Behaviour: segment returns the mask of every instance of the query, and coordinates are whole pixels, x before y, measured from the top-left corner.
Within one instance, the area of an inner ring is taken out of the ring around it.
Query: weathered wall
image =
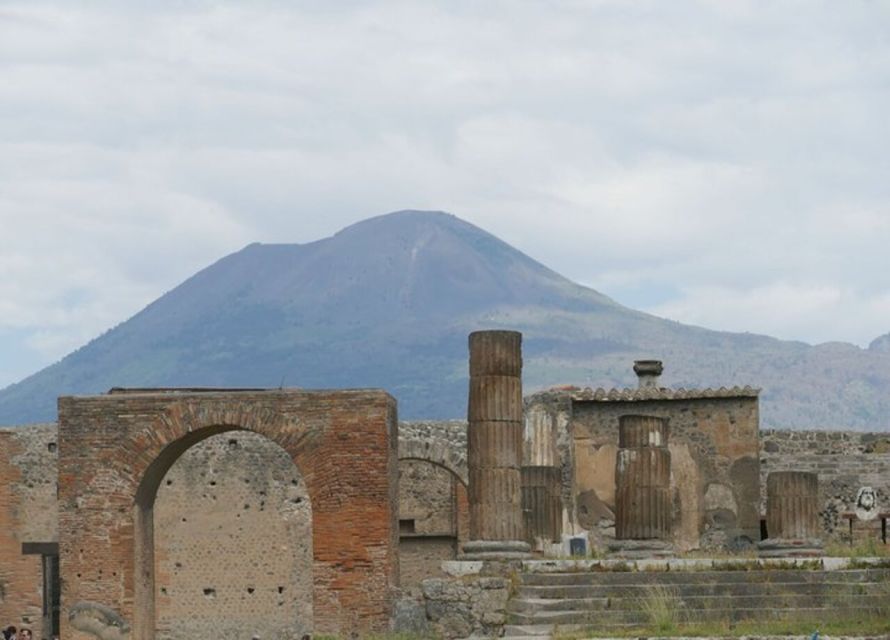
[[[181,640],[203,637],[284,639],[301,637],[312,630],[312,551],[311,508],[304,480],[286,452],[265,437],[249,432],[232,432],[213,436],[185,452],[169,470],[159,488],[155,506],[156,584],[158,639]]]
[[[302,629],[311,617],[311,508],[301,474],[275,443],[247,432],[228,432],[195,444],[173,465],[159,488],[155,511],[157,527],[155,533],[159,638],[195,637],[197,626],[225,609],[228,622],[218,621],[217,628],[227,625],[241,637],[250,637],[255,630],[270,638],[270,630]],[[0,505],[10,526],[0,528],[0,584],[9,585],[5,596],[0,597],[0,619],[40,629],[41,587],[40,556],[21,556],[21,542],[57,541],[57,427],[53,423],[0,430],[3,479],[0,483]],[[460,545],[468,539],[468,511],[466,488],[457,477],[466,475],[466,422],[404,422],[400,427],[400,443],[410,459],[399,463],[407,478],[401,482],[400,513],[416,521],[416,532],[429,538],[406,537],[400,545],[402,586],[416,586],[422,578],[440,575],[440,560],[454,558]]]
[[[456,480],[451,473],[442,468],[426,462],[415,460],[399,460],[399,508],[400,534],[409,533],[421,535],[456,535],[455,488]]]
[[[57,441],[55,425],[33,425],[27,428],[0,429],[0,622],[4,626],[11,624],[32,629],[35,638],[42,638],[43,626],[42,574],[41,555],[22,555],[22,542],[49,542],[57,540]]]
[[[674,544],[679,550],[745,544],[759,540],[759,421],[757,393],[751,389],[687,391],[659,390],[608,392],[567,388],[538,393],[526,400],[526,414],[537,422],[536,432],[549,433],[540,423],[549,423],[552,435],[548,434],[563,474],[564,531],[591,531],[593,539],[607,539],[614,534],[609,525],[614,511],[615,473],[619,415],[642,414],[668,418],[670,422],[671,480],[674,497]]]
[[[468,481],[467,454],[467,421],[420,421],[402,422],[399,426],[399,460],[413,459],[428,461],[449,470],[466,485]]]
[[[506,605],[510,596],[511,582],[506,577],[473,575],[460,578],[433,578],[422,581],[422,590],[426,615],[434,635],[450,640],[458,638],[475,637],[495,637],[502,632],[502,627],[506,620]]]
[[[288,390],[257,392],[173,393],[140,393],[60,399],[59,510],[63,636],[72,640],[86,639],[74,620],[69,625],[66,614],[79,602],[96,602],[110,606],[133,626],[133,640],[154,637],[152,573],[154,569],[152,534],[154,483],[160,484],[168,468],[186,449],[204,438],[232,428],[251,431],[278,443],[303,474],[312,506],[313,612],[316,633],[382,630],[388,626],[393,587],[398,580],[397,533],[397,431],[394,399],[380,391],[309,392]]]
[[[310,508],[303,477],[276,444],[246,432],[231,432],[205,440],[186,452],[167,473],[156,502],[159,619],[163,638],[198,634],[184,621],[185,603],[196,616],[206,616],[223,602],[233,611],[264,611],[269,622],[261,636],[273,627],[285,629],[284,618],[296,628],[311,616],[300,590],[306,589]],[[0,619],[6,624],[29,625],[39,632],[41,612],[40,556],[21,556],[21,542],[56,541],[56,429],[52,424],[0,430],[0,519]],[[842,513],[853,511],[856,493],[863,484],[876,488],[882,511],[890,511],[890,433],[762,431],[760,453],[762,487],[769,471],[802,470],[819,473],[826,535],[843,541],[848,529]],[[417,529],[429,538],[405,538],[400,544],[403,581],[409,586],[438,572],[440,558],[452,557],[455,545],[466,539],[466,494],[463,485],[441,467],[412,460],[401,462],[401,518],[414,518]],[[402,424],[400,435],[407,434],[414,454],[448,461],[459,472],[465,462],[465,423],[426,423]],[[609,481],[614,479],[614,443],[593,448],[589,464],[579,467],[580,483],[596,487],[609,500]],[[552,431],[559,459],[576,448],[565,421],[561,430]],[[686,474],[696,482],[697,464],[691,453],[686,460],[674,453],[674,474]],[[719,505],[736,498],[712,487],[707,504]],[[462,506],[464,517],[457,516],[458,542],[452,539],[454,502]],[[298,542],[275,554],[265,553],[280,544],[282,535]],[[248,565],[255,562],[273,575],[252,577]],[[721,440],[715,439],[703,449],[718,459]],[[609,430],[594,420],[589,434],[609,435]],[[224,550],[229,542],[239,549],[235,552]],[[650,410],[635,402],[634,411]],[[212,597],[205,596],[204,588],[214,589]],[[679,436],[674,422],[673,443]],[[289,573],[287,585],[278,584]],[[238,633],[251,627],[245,622]]]
[[[465,487],[454,474],[432,463],[413,459],[400,461],[399,496],[401,587],[406,588],[417,586],[421,579],[443,575],[440,568],[441,561],[455,558],[459,548],[467,539],[469,518]]]
[[[879,512],[890,513],[890,433],[872,433],[833,431],[790,431],[766,430],[761,433],[761,508],[765,512],[766,477],[770,472],[792,470],[818,473],[821,510],[820,517],[826,538],[848,543],[850,535],[849,520],[842,517],[844,513],[854,512],[857,493],[862,486],[870,486],[876,490]],[[853,521],[853,536],[859,540],[868,539],[879,540],[881,535],[880,517],[870,522]]]

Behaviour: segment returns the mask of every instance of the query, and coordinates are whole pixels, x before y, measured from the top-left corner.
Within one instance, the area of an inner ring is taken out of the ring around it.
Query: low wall
[[[820,514],[826,539],[848,543],[850,537],[850,523],[844,516],[855,511],[857,493],[861,487],[870,486],[876,491],[879,512],[890,513],[890,433],[869,433],[846,431],[801,431],[763,430],[761,434],[761,512],[766,513],[766,478],[770,472],[791,470],[818,473],[821,508]],[[854,537],[859,541],[869,538],[878,539],[881,534],[880,517],[869,523],[853,520]]]
[[[423,596],[426,616],[431,629],[436,636],[448,639],[475,637],[498,637],[506,621],[506,608],[511,592],[511,580],[500,576],[476,576],[425,579],[422,583]]]

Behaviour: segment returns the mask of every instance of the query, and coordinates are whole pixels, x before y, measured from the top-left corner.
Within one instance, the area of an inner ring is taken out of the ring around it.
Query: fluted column
[[[555,418],[550,412],[538,406],[525,410],[521,476],[522,512],[526,539],[536,550],[547,551],[549,546],[561,539],[563,519],[562,514],[562,469],[557,463],[558,458],[556,445]]]
[[[626,415],[619,418],[619,448],[616,467],[616,539],[621,540],[660,540],[667,541],[671,540],[672,508],[670,485],[671,456],[667,446],[668,434],[668,420],[652,416]]]
[[[548,543],[558,542],[561,538],[562,524],[561,468],[553,466],[522,466],[521,471],[522,512],[525,526],[526,539],[530,544],[543,546]]]
[[[509,552],[523,553],[529,548],[524,539],[521,506],[521,484],[522,436],[521,333],[513,331],[479,331],[469,335],[469,363],[470,375],[468,409],[468,451],[470,526],[470,540],[464,548],[469,555]]]
[[[758,544],[762,555],[817,555],[821,549],[819,517],[818,478],[816,473],[792,471],[771,472],[767,479],[767,530],[769,538]]]

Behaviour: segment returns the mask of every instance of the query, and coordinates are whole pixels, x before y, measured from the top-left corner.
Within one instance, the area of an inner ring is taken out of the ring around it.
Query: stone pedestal
[[[521,373],[522,367],[521,334],[513,331],[479,331],[469,335],[470,369],[468,412],[468,450],[470,530],[470,542],[463,546],[466,557],[490,559],[501,553],[510,559],[529,552],[529,545],[524,541],[521,505],[522,401]]]
[[[626,415],[619,418],[619,447],[616,466],[616,506],[615,521],[616,543],[610,546],[616,553],[629,546],[624,541],[632,541],[633,552],[643,554],[647,545],[640,542],[652,541],[652,555],[663,555],[670,552],[672,525],[672,504],[670,486],[671,456],[667,446],[668,436],[668,420],[652,416]]]
[[[757,544],[761,556],[811,556],[820,555],[822,551],[819,522],[818,479],[817,473],[786,471],[770,473],[767,479],[767,531],[769,538]]]

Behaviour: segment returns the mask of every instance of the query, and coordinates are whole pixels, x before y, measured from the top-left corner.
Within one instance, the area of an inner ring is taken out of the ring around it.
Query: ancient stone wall
[[[661,389],[607,392],[566,388],[537,393],[526,400],[526,420],[547,421],[556,426],[555,446],[563,477],[564,529],[568,532],[592,531],[594,539],[609,540],[613,535],[615,496],[615,463],[618,446],[618,417],[627,414],[651,415],[670,419],[671,480],[674,497],[674,543],[678,550],[743,545],[759,540],[759,420],[757,392],[749,389],[684,391]]]
[[[820,520],[826,539],[849,543],[851,520],[843,516],[855,512],[857,495],[861,487],[870,486],[876,491],[878,512],[890,514],[890,433],[869,433],[846,431],[794,431],[766,430],[761,432],[761,507],[765,513],[766,477],[772,471],[806,471],[818,473],[819,479]],[[868,522],[853,519],[853,537],[859,540],[869,539],[878,540],[882,536],[880,517]]]
[[[30,542],[51,542],[57,540],[57,431],[54,425],[32,425],[27,428],[0,429],[0,626],[12,625],[31,628],[35,638],[41,638],[43,632],[42,563],[40,555],[22,555],[22,544]]]
[[[421,421],[401,422],[399,426],[399,460],[410,459],[428,461],[450,471],[466,486],[468,482],[467,453],[467,421],[449,420],[451,421]]]
[[[499,634],[506,619],[506,606],[511,592],[511,582],[507,577],[470,575],[456,578],[432,578],[423,581],[422,588],[426,615],[434,634],[447,640],[470,637],[495,637]]]
[[[311,614],[296,607],[309,601],[298,594],[306,588],[308,543],[310,508],[300,472],[275,443],[246,432],[231,432],[205,440],[186,452],[167,474],[159,489],[155,515],[159,524],[155,533],[159,571],[156,584],[160,637],[197,636],[184,617],[186,602],[196,616],[206,616],[223,602],[234,611],[262,611],[269,625],[257,627],[245,613],[239,633],[255,627],[263,638],[288,615],[290,625],[303,625]],[[56,476],[57,436],[54,424],[0,430],[0,556],[0,623],[31,626],[39,635],[42,611],[40,556],[22,556],[21,543],[57,541]],[[410,460],[402,462],[401,518],[415,520],[415,530],[428,536],[405,537],[400,545],[403,581],[409,586],[437,573],[440,559],[453,557],[454,543],[450,535],[457,520],[458,540],[466,540],[466,491],[456,477],[466,473],[466,424],[461,422],[425,422],[400,425],[400,454],[410,452]],[[797,470],[818,472],[820,480],[821,517],[828,537],[844,541],[849,529],[843,514],[854,511],[857,491],[864,485],[875,488],[881,510],[890,512],[890,435],[852,432],[798,431],[762,431],[760,452],[762,497],[769,471]],[[557,412],[554,421],[567,420],[554,433],[559,459],[574,460],[575,441],[568,438],[568,420]],[[716,506],[736,500],[732,491],[711,487],[707,504]],[[726,440],[708,437],[699,441],[703,450],[718,460]],[[592,482],[599,478],[593,463],[579,469],[580,482]],[[588,416],[589,435],[606,436],[610,431]],[[600,452],[607,444],[589,451],[594,458],[613,466],[615,457]],[[675,441],[692,422],[674,421],[671,438]],[[283,537],[295,543],[275,554],[265,553]],[[535,420],[549,419],[548,405],[535,405]],[[270,576],[252,576],[248,566],[255,563]],[[706,404],[683,413],[715,414]],[[453,504],[462,502],[463,517],[453,515]],[[704,502],[709,488],[705,484],[700,498]],[[240,550],[225,550],[229,541]],[[757,512],[765,514],[765,503],[760,503]],[[614,466],[604,475],[613,479]]]

